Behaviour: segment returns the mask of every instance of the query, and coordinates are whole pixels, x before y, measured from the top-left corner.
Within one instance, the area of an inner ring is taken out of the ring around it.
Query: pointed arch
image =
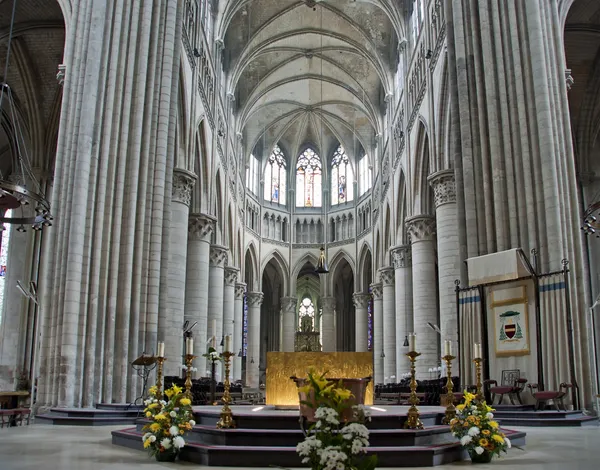
[[[332,256],[329,262],[329,269],[331,274],[330,278],[334,280],[336,272],[343,260],[351,267],[353,273],[356,273],[356,266],[354,261],[352,258],[345,250],[341,249]]]
[[[357,266],[357,271],[361,275],[356,277],[357,289],[358,292],[367,293],[370,285],[373,281],[372,271],[373,273],[372,258],[372,253],[371,248],[368,243],[365,241],[360,249]]]
[[[214,241],[218,243],[223,241],[224,229],[225,223],[223,215],[223,198],[222,191],[221,174],[220,169],[217,171],[215,183],[216,187],[216,195],[212,212],[217,219],[215,232]]]
[[[318,256],[310,252],[306,252],[295,264],[291,274],[290,279],[297,279],[300,272],[306,263],[309,263],[316,267],[318,263]],[[292,296],[296,295],[296,286],[294,282],[290,286],[290,295]]]
[[[415,158],[414,173],[412,179],[412,185],[414,189],[413,200],[413,211],[411,215],[434,214],[433,200],[427,178],[430,173],[430,147],[429,136],[424,122],[420,118],[418,127],[415,151],[416,160]]]
[[[391,211],[389,201],[386,205],[384,223],[384,231],[383,236],[384,240],[383,245],[383,254],[382,252],[383,260],[383,266],[387,266],[389,261],[389,255],[388,257],[389,250],[392,245],[392,228]]]
[[[267,267],[270,263],[277,267],[281,282],[283,283],[282,294],[288,292],[289,281],[288,276],[289,271],[287,262],[282,255],[277,249],[273,249],[264,259],[263,263],[261,267],[261,277],[263,276]]]
[[[258,284],[258,258],[256,248],[252,240],[248,245],[246,249],[244,265],[244,281],[247,285],[247,292],[257,291],[259,287]]]
[[[408,239],[404,222],[408,215],[407,212],[407,195],[406,180],[404,172],[402,168],[400,168],[399,175],[398,190],[397,192],[398,196],[396,202],[396,245],[403,245],[408,243]]]
[[[443,56],[442,81],[438,99],[439,103],[439,110],[437,119],[439,123],[439,130],[437,138],[437,160],[431,168],[432,173],[453,167],[452,159],[449,151],[450,129],[451,124],[450,105],[450,97],[447,59],[445,55]]]

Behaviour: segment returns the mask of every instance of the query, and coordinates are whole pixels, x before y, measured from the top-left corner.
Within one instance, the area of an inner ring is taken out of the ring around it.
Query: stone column
[[[383,345],[383,291],[381,283],[374,283],[370,285],[373,298],[373,333],[372,348],[374,359],[374,370],[375,384],[382,384],[384,381],[384,364],[382,354],[384,352]]]
[[[196,178],[194,174],[182,169],[174,169],[173,176],[172,199],[169,240],[168,285],[168,310],[159,314],[158,323],[159,338],[164,338],[165,346],[165,354],[168,359],[165,363],[164,370],[164,376],[181,375],[182,356],[184,353],[182,327],[184,319],[186,284],[186,269],[188,238],[188,229],[189,207],[191,199],[191,194]],[[115,376],[114,381],[118,382],[119,378]],[[124,334],[128,334],[128,329]]]
[[[360,293],[354,293],[352,298],[355,306],[355,319],[356,323],[355,328],[355,352],[368,352],[368,303],[370,298],[370,294]]]
[[[259,367],[260,357],[260,322],[261,306],[265,295],[261,292],[247,292],[246,298],[248,309],[248,326],[246,366],[246,386],[253,388],[258,388],[260,375]]]
[[[455,285],[454,281],[460,278],[460,260],[458,236],[458,225],[455,182],[454,169],[440,171],[431,175],[428,179],[433,188],[436,208],[436,227],[439,282],[440,327],[442,340],[451,340],[454,344],[454,351],[458,352],[457,342],[458,334]]]
[[[295,348],[295,334],[297,329],[296,314],[298,302],[297,297],[281,297],[281,313],[282,335],[280,347],[280,351],[287,352],[294,352]]]
[[[233,351],[236,355],[232,359],[232,373],[233,380],[242,380],[242,355],[239,353],[243,353],[242,349],[243,345],[243,322],[244,296],[246,288],[246,283],[236,283],[235,288],[234,324],[233,345]]]
[[[224,289],[224,270],[227,259],[227,248],[219,245],[211,245],[210,250],[209,281],[208,298],[209,298],[208,307],[208,324],[209,338],[215,337],[215,348],[220,351],[222,346],[220,346],[223,334],[223,311]],[[217,362],[216,373],[216,380],[221,382],[221,364]],[[215,324],[215,328],[213,330],[213,324]]]
[[[322,317],[322,328],[321,332],[322,340],[322,350],[325,352],[336,352],[336,337],[334,316],[335,306],[335,297],[321,297]]]
[[[379,269],[379,274],[382,285],[383,326],[383,350],[385,355],[384,360],[384,380],[387,376],[387,382],[395,381],[396,370],[396,331],[394,279],[394,268],[390,266]]]
[[[439,342],[438,334],[428,326],[428,322],[437,324],[436,263],[434,239],[435,231],[435,219],[429,215],[419,215],[405,219],[405,223],[411,239],[412,258],[414,328],[417,338],[417,348],[421,355],[417,360],[416,372],[419,379],[429,379],[428,368],[437,367],[439,360],[438,346]]]
[[[398,380],[404,374],[410,372],[410,362],[406,355],[408,348],[404,346],[404,342],[408,334],[413,332],[412,291],[412,258],[410,245],[404,245],[392,248],[391,252],[395,274],[395,286],[396,334],[396,376]]]
[[[191,214],[189,218],[188,233],[188,249],[186,279],[185,314],[183,318],[191,323],[198,322],[193,332],[196,345],[195,350],[197,357],[194,363],[200,376],[206,376],[206,358],[201,356],[207,351],[208,327],[208,303],[209,273],[210,241],[216,218],[203,214]]]
[[[234,332],[235,288],[238,278],[239,268],[229,267],[225,267],[224,278],[225,282],[223,304],[223,336],[231,336],[233,341]],[[237,354],[237,350],[234,349],[234,345],[232,341],[230,349],[232,353]]]

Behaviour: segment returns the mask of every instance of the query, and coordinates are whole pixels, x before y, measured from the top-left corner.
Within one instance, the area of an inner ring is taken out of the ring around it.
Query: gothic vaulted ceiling
[[[265,156],[277,142],[294,157],[307,144],[314,145],[320,153],[330,154],[339,141],[350,155],[368,151],[374,143],[374,138],[382,129],[386,94],[392,90],[393,72],[396,68],[398,37],[402,37],[399,2],[392,0],[353,1],[349,0],[231,0],[221,12],[218,21],[217,34],[224,42],[224,68],[228,78],[228,92],[233,94],[237,131],[242,134],[245,154],[252,152],[257,156]]]

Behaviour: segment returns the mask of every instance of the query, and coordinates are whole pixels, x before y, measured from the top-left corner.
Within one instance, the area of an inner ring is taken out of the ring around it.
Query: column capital
[[[173,171],[173,175],[172,198],[174,202],[179,202],[188,206],[190,205],[192,189],[196,181],[197,177],[194,173],[176,167]]]
[[[205,214],[190,214],[188,224],[188,235],[190,239],[210,242],[210,237],[214,229],[216,218]]]
[[[367,308],[370,298],[369,294],[357,292],[355,292],[352,296],[353,301],[355,308],[359,308],[363,309]]]
[[[260,306],[262,303],[264,298],[264,294],[261,292],[247,292],[246,296],[248,305],[250,307]]]
[[[392,262],[394,269],[407,268],[411,266],[412,260],[412,254],[411,245],[400,245],[391,248],[391,252]]]
[[[239,300],[240,299],[242,299],[246,291],[246,284],[237,282],[235,284],[235,298]]]
[[[225,246],[217,245],[211,245],[210,250],[210,266],[219,267],[224,267],[227,262],[227,249]]]
[[[238,278],[238,275],[240,271],[238,268],[234,267],[226,266],[225,269],[225,275],[224,277],[225,281],[225,285],[230,286],[235,286],[237,282]]]
[[[335,297],[322,297],[321,300],[321,305],[324,311],[327,310],[332,311],[335,309],[335,305],[336,301]]]
[[[382,295],[383,293],[382,288],[383,286],[381,282],[377,283],[373,283],[370,285],[371,289],[371,292],[374,298],[374,300],[378,300],[382,299]]]
[[[298,302],[298,301],[297,297],[283,297],[280,299],[281,303],[281,308],[283,312],[290,313],[295,313]]]
[[[434,191],[434,199],[436,208],[444,204],[452,203],[456,203],[456,198],[455,175],[453,169],[438,171],[428,177],[428,181]]]
[[[413,244],[420,241],[429,241],[433,240],[436,226],[434,217],[429,215],[417,215],[405,219],[405,224],[412,243]]]
[[[394,269],[392,266],[386,266],[388,267],[383,267],[379,269],[379,277],[384,287],[387,286],[394,285],[395,274]]]

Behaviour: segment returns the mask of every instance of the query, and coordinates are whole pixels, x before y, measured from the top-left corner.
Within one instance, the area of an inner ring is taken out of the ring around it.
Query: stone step
[[[577,410],[573,411],[523,411],[519,412],[501,411],[496,410],[494,413],[495,418],[499,419],[534,419],[543,420],[547,419],[551,420],[564,419],[572,419],[584,417],[583,413]]]
[[[35,415],[35,424],[67,425],[76,426],[105,426],[118,425],[135,424],[137,417],[109,416],[105,417],[91,416],[71,416],[59,415],[51,413],[44,414]]]
[[[95,409],[101,410],[124,411],[140,411],[144,410],[145,406],[141,404],[139,405],[123,403],[99,403],[95,405]]]
[[[131,410],[119,409],[113,410],[90,408],[51,408],[50,413],[57,416],[72,417],[118,417],[135,418],[141,415],[141,411],[135,410],[136,409]]]
[[[583,416],[568,418],[559,418],[555,419],[551,418],[520,418],[516,417],[512,418],[504,418],[496,416],[499,423],[503,426],[532,427],[572,427],[595,426],[599,426],[599,421],[597,417]]]

